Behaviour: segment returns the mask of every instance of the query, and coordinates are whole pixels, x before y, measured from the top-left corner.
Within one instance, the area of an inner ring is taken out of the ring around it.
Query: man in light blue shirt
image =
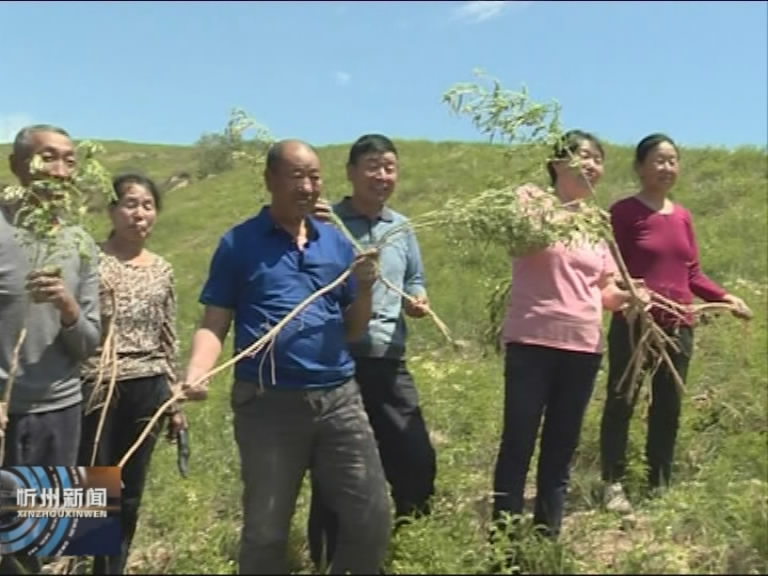
[[[383,135],[364,135],[351,146],[347,167],[347,175],[354,192],[331,208],[363,248],[372,247],[388,232],[396,228],[401,230],[389,238],[379,253],[380,278],[373,287],[372,313],[365,336],[348,344],[355,362],[355,378],[360,386],[366,410],[377,439],[382,463],[391,488],[398,526],[406,517],[428,514],[436,475],[436,456],[419,406],[418,393],[405,361],[407,329],[403,313],[413,318],[423,318],[427,313],[428,302],[419,244],[405,217],[385,205],[395,188],[398,172],[398,155],[394,144]],[[320,566],[324,538],[326,551],[326,563],[330,564],[334,552],[337,530],[335,513],[321,498],[320,492],[313,488],[308,529],[311,555],[315,564]],[[316,209],[317,217],[327,219],[328,207],[321,204]],[[387,284],[410,296],[413,300],[404,298]]]

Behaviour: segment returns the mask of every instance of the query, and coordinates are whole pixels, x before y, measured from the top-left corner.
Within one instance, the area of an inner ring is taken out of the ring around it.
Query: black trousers
[[[81,437],[81,403],[66,408],[48,412],[25,414],[10,414],[8,420],[4,462],[1,464],[6,467],[17,466],[73,466],[77,464],[77,455]],[[0,560],[0,574],[40,573],[42,562],[39,557],[7,555]]]
[[[639,396],[640,387],[629,397],[629,378],[618,386],[632,355],[628,323],[620,316],[614,315],[608,334],[608,351],[609,369],[606,398],[603,410],[600,435],[602,480],[609,483],[621,481],[626,473],[626,453],[630,423],[636,402]],[[648,413],[648,426],[646,449],[649,488],[655,488],[669,484],[679,424],[682,398],[673,376],[666,364],[662,364],[652,379],[651,384],[652,401]],[[680,348],[678,353],[669,345],[667,351],[676,370],[685,384],[693,349],[693,329],[687,326],[681,326],[674,332],[669,330]],[[633,340],[638,341],[638,333]]]
[[[97,450],[95,466],[115,466],[141,434],[149,420],[170,396],[170,392],[165,375],[128,380],[118,381],[105,420]],[[162,418],[122,469],[121,474],[123,484],[121,512],[121,525],[122,531],[121,554],[117,556],[100,556],[94,558],[93,574],[123,574],[131,544],[136,530],[140,506],[150,462],[164,420]],[[83,432],[79,460],[81,466],[90,466],[101,409],[83,416]]]
[[[493,514],[494,524],[501,524],[503,515],[517,516],[522,514],[526,479],[543,415],[543,424],[537,472],[537,487],[534,518],[534,523],[552,537],[557,537],[560,530],[570,473],[570,464],[579,440],[583,420],[601,361],[601,354],[571,351],[535,345],[512,343],[507,346],[505,361],[505,391],[503,428],[494,477],[494,495]]]
[[[379,453],[395,506],[395,517],[401,521],[408,517],[430,514],[430,501],[435,492],[436,456],[420,407],[418,393],[414,382],[404,360],[378,358],[356,358],[356,379],[359,383],[366,411],[377,441]],[[323,546],[325,542],[326,564],[331,564],[337,540],[338,520],[336,512],[323,501],[313,479],[312,494],[308,524],[308,537],[311,557],[316,566],[321,566]]]

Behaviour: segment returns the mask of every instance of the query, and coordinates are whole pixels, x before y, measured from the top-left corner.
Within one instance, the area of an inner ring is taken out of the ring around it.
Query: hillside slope
[[[757,317],[747,329],[730,317],[720,317],[697,331],[696,347],[677,452],[676,486],[661,499],[640,503],[635,528],[623,531],[617,518],[597,511],[598,429],[604,382],[602,373],[586,421],[574,472],[563,550],[531,548],[531,570],[545,572],[768,572],[768,482],[766,391],[766,291],[768,287],[768,181],[766,156],[763,151],[682,150],[682,176],[674,196],[693,212],[704,271],[746,299]],[[434,516],[406,528],[393,549],[391,571],[414,573],[478,572],[485,557],[484,532],[501,417],[502,379],[500,357],[473,345],[460,357],[444,347],[439,332],[427,321],[411,322],[412,340],[410,359],[438,450],[438,493]],[[190,406],[192,454],[190,479],[184,481],[177,475],[173,450],[164,446],[157,450],[132,562],[133,571],[232,572],[237,547],[240,511],[240,484],[228,401],[229,375],[216,379],[209,402]],[[254,213],[266,198],[260,173],[245,167],[169,192],[151,246],[174,264],[178,284],[181,338],[185,353],[200,313],[196,300],[218,238],[230,225]],[[542,161],[525,150],[507,158],[498,147],[488,145],[398,141],[402,169],[392,206],[410,216],[440,207],[448,197],[470,197],[496,178],[515,183],[529,180]],[[433,307],[458,337],[477,345],[486,324],[485,304],[492,282],[508,275],[508,262],[499,250],[461,249],[446,244],[438,228],[419,232]],[[109,143],[106,163],[111,169],[141,168],[161,182],[179,171],[194,171],[194,152],[189,148]],[[634,191],[630,148],[607,146],[606,174],[598,190],[603,205]],[[335,201],[348,191],[344,175],[346,146],[320,149],[327,196]],[[645,417],[638,408],[632,432],[632,486],[640,486]],[[294,523],[296,569],[308,569],[304,549],[305,490]],[[93,232],[101,238],[107,227],[103,218]],[[0,166],[0,183],[9,179],[6,167]]]

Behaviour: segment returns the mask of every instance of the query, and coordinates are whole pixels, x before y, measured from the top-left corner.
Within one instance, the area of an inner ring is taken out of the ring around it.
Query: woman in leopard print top
[[[94,466],[115,466],[141,434],[148,421],[169,398],[176,378],[178,347],[176,335],[176,300],[173,268],[166,260],[144,248],[161,204],[157,188],[150,179],[133,173],[115,178],[113,185],[117,198],[108,208],[114,231],[100,247],[102,345],[82,369],[85,403],[80,456],[81,465],[91,465],[98,426],[114,368],[118,373],[98,444]],[[160,424],[122,468],[122,547],[120,556],[99,557],[94,560],[94,574],[122,574],[135,530],[145,482]],[[169,439],[173,439],[186,424],[179,407],[169,410]],[[102,351],[109,337],[116,352],[116,363],[108,359],[100,369]]]

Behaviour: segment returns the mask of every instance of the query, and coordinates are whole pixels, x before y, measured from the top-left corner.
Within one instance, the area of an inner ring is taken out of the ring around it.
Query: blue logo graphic
[[[33,466],[0,468],[0,555],[21,554],[32,556],[48,557],[81,554],[72,550],[81,548],[99,532],[119,522],[119,503],[115,506],[109,506],[107,488],[94,484],[94,479],[89,480],[89,468],[75,467]],[[117,483],[119,487],[119,469],[115,469]]]

